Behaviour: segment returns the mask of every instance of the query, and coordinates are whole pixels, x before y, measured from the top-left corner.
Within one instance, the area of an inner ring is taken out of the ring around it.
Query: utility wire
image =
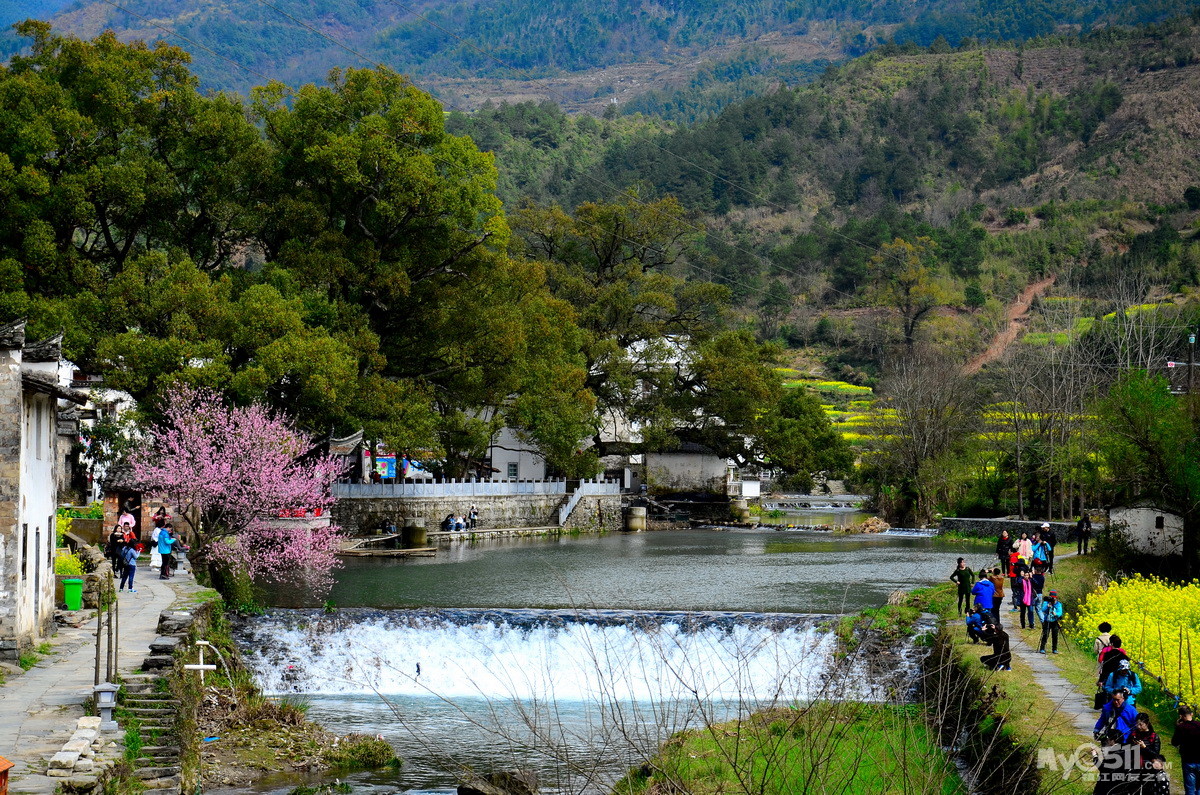
[[[261,5],[272,10],[308,31],[328,41],[343,50],[354,55],[366,63],[380,69],[391,69],[385,64],[380,62],[287,12],[267,0],[255,0]],[[592,176],[582,171],[580,175],[598,185],[613,191],[613,196],[622,196],[650,209],[661,216],[661,212],[635,194],[625,191],[610,183]],[[765,258],[759,253],[742,247],[735,242],[726,242],[731,249],[752,257],[763,265],[770,271],[776,269],[784,271],[800,277],[804,275]],[[702,235],[717,234],[712,230],[690,222],[684,218],[675,218],[679,223]],[[408,7],[394,0],[388,1],[414,14],[450,35],[455,35]],[[767,291],[724,277],[730,283],[766,295]],[[456,36],[455,37],[503,66],[502,62],[471,43]],[[855,296],[833,288],[827,288],[832,292],[851,299]],[[688,261],[689,265],[702,272],[707,272]],[[876,252],[883,256],[885,252]]]
[[[298,98],[298,93],[285,83],[244,65],[181,33],[122,6],[113,0],[101,0],[106,4],[136,18],[168,35],[186,42],[268,83],[280,83],[289,97]],[[330,41],[374,66],[392,71],[388,67],[341,43],[281,10],[265,0],[255,0],[261,4],[274,10],[317,35]],[[665,258],[670,258],[666,252],[641,244],[613,230],[608,230],[596,224],[575,217],[574,221],[606,234],[610,234],[626,242],[646,249]],[[728,284],[766,295],[767,291],[714,272],[688,261],[687,265],[700,273],[712,278],[724,279]],[[463,170],[462,163],[423,150],[408,142],[389,135],[393,141],[458,169]],[[334,107],[326,106],[326,109],[353,122],[360,121]],[[475,233],[459,227],[458,231],[470,235]]]

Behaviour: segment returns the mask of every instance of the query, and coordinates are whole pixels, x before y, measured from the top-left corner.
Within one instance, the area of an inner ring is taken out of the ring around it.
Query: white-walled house
[[[1136,550],[1144,554],[1162,557],[1183,554],[1183,520],[1181,516],[1162,509],[1147,501],[1140,501],[1129,505],[1110,508],[1108,525],[1111,531],[1121,533]]]
[[[60,348],[58,339],[26,346],[23,321],[0,327],[0,659],[14,659],[51,630],[54,610],[55,511],[57,506],[58,446],[57,419],[60,398],[82,405],[87,397],[59,385]]]

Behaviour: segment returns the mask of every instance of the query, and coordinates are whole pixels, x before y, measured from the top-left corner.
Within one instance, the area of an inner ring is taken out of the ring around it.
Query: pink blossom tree
[[[334,501],[329,489],[342,467],[333,456],[310,454],[312,441],[295,429],[287,418],[259,404],[231,408],[212,390],[181,387],[170,394],[161,423],[152,428],[147,443],[130,456],[134,479],[175,507],[192,530],[192,558],[212,570],[223,568],[247,571],[252,577],[278,581],[300,577],[322,593],[331,585],[340,528],[316,523],[277,521],[281,516],[311,512],[326,512]]]

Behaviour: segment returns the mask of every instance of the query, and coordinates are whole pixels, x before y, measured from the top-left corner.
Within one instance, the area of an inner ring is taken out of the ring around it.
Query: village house
[[[61,359],[61,337],[26,345],[24,321],[0,326],[0,659],[13,660],[51,630],[54,611],[55,514],[57,503],[59,457],[57,424],[60,400],[79,405],[86,403],[86,395],[60,386],[58,372]]]

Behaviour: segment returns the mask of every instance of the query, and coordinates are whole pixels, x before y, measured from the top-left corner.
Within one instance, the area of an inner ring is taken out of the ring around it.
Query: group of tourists
[[[1063,606],[1055,589],[1046,587],[1046,577],[1053,574],[1056,536],[1047,522],[1036,533],[1015,538],[1002,531],[996,545],[997,566],[981,568],[977,573],[960,557],[949,579],[957,584],[957,611],[965,615],[966,633],[971,642],[989,644],[992,650],[980,659],[991,670],[1010,671],[1012,658],[1008,634],[1001,625],[1007,586],[1010,600],[1009,613],[1018,613],[1021,628],[1042,627],[1038,652],[1057,654]],[[1096,691],[1093,706],[1100,713],[1093,730],[1099,749],[1093,757],[1098,776],[1095,791],[1098,795],[1168,795],[1170,788],[1159,737],[1155,732],[1151,715],[1135,707],[1143,685],[1111,624],[1101,622],[1092,648],[1096,658]],[[1171,743],[1180,750],[1186,795],[1200,795],[1200,722],[1195,721],[1191,707],[1181,706]],[[1086,554],[1091,534],[1091,523],[1084,517],[1077,526],[1078,554]]]
[[[1017,612],[1021,628],[1042,628],[1039,652],[1045,654],[1048,641],[1051,653],[1057,654],[1063,609],[1056,590],[1046,588],[1046,576],[1053,573],[1056,538],[1048,523],[1043,523],[1039,532],[1030,537],[1028,533],[1022,533],[1019,539],[1012,539],[1006,530],[1001,533],[996,546],[998,566],[981,568],[977,574],[960,557],[949,579],[957,585],[957,608],[960,614],[966,614],[967,633],[972,642],[990,644],[994,651],[981,659],[992,670],[1012,670],[1008,635],[1003,628],[1002,614],[1008,586],[1011,601],[1010,612]]]
[[[447,515],[443,520],[441,524],[441,528],[443,532],[463,532],[476,529],[479,513],[476,505],[472,504],[466,514],[458,515],[452,513]]]
[[[1137,709],[1136,701],[1142,690],[1141,681],[1111,624],[1104,622],[1098,625],[1098,634],[1092,645],[1097,658],[1097,691],[1093,706],[1101,712],[1092,730],[1100,749],[1093,754],[1098,777],[1094,792],[1098,795],[1169,795],[1170,786],[1159,736],[1154,730],[1151,714]],[[1171,744],[1179,749],[1186,795],[1198,795],[1200,791],[1200,722],[1195,721],[1192,707],[1180,705]]]
[[[139,557],[146,549],[138,533],[133,512],[137,508],[127,504],[119,516],[118,521],[108,537],[105,552],[112,565],[115,578],[119,578],[119,592],[127,590],[131,593],[137,593],[134,583]],[[160,507],[153,517],[154,526],[149,537],[150,567],[159,571],[159,578],[163,580],[171,578],[178,569],[178,561],[175,552],[187,550],[175,529],[165,508]]]

